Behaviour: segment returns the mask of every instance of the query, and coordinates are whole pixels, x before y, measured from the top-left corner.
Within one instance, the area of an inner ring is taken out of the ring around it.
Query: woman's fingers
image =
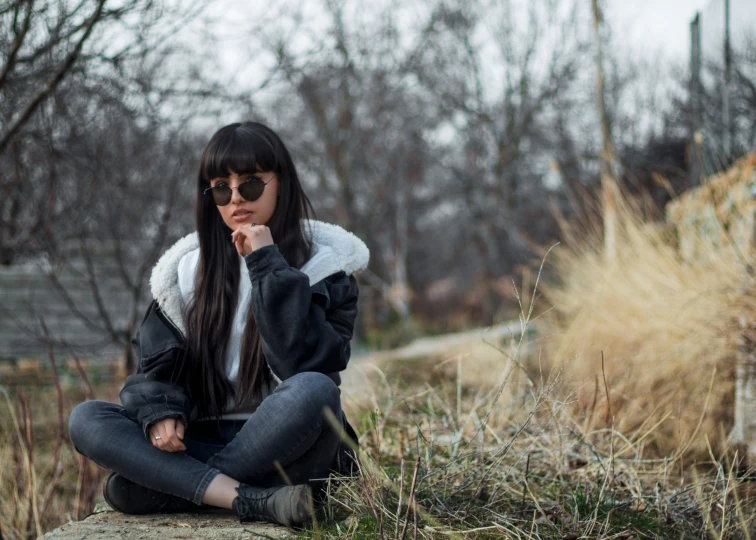
[[[181,436],[183,439],[183,424],[180,420],[172,418],[168,418],[156,422],[149,430],[151,441],[154,446],[161,450],[170,452],[183,451],[187,449],[181,441],[176,431],[176,424],[181,425]],[[156,440],[156,436],[161,438]]]
[[[237,236],[234,242],[237,251],[240,255],[243,251],[244,241],[245,238],[242,234],[241,236]]]
[[[232,240],[238,253],[241,255],[244,250],[244,244],[246,240],[246,235],[239,232],[241,228],[235,230],[232,234]]]
[[[155,423],[152,430],[151,435],[151,441],[155,447],[161,450],[165,450],[165,445],[166,437],[164,427],[164,421],[161,420]]]
[[[256,233],[255,228],[259,226],[255,223],[248,224],[242,225],[231,233],[232,240],[236,241],[241,235],[242,239],[246,236],[245,231],[251,233]]]
[[[157,444],[161,441],[155,439],[156,436],[159,436],[158,426],[157,424],[153,424],[149,429],[149,433],[150,441],[153,445],[154,446],[159,448],[159,444]]]
[[[153,442],[156,447],[161,450],[165,450],[166,440],[167,438],[165,432],[165,422],[161,420],[155,424],[156,432],[153,436]]]
[[[183,433],[184,429],[182,421],[179,419],[175,419],[174,428],[174,433],[172,439],[174,445],[175,451],[184,451],[187,449],[181,440],[183,438]]]
[[[166,450],[172,452],[176,451],[175,448],[175,444],[173,439],[175,438],[175,420],[170,422],[166,422],[165,427],[165,442]]]
[[[272,235],[270,229],[265,225],[259,225],[253,222],[252,224],[244,225],[232,232],[232,242],[234,242],[237,252],[241,255],[246,255],[259,248],[273,243]]]
[[[243,225],[236,230],[232,234],[232,241],[235,245],[236,250],[239,255],[244,255],[245,249],[245,245],[248,241],[247,240],[250,236],[241,230],[246,227],[247,230],[251,227]]]
[[[242,237],[245,236],[243,232],[240,232],[243,227],[244,229],[245,225],[243,225],[238,228],[232,232],[231,237],[232,237],[232,241],[236,242],[241,234]]]
[[[173,426],[173,419],[168,419],[171,421],[166,421],[162,423],[161,428],[161,441],[162,445],[161,449],[165,451],[172,452],[174,451],[172,441],[172,437],[175,436]]]
[[[170,421],[166,422],[165,425],[166,441],[165,439],[166,450],[171,452],[175,452],[180,451],[184,448],[183,443],[179,440],[175,430],[176,419],[170,419]]]
[[[183,437],[183,423],[178,419],[174,419],[173,428],[173,433],[170,440],[172,441],[175,451],[183,451],[187,449],[181,440]],[[181,436],[179,436],[178,427],[181,426],[182,430]]]

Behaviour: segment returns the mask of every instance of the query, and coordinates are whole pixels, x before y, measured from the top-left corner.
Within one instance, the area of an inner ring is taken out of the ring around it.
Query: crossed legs
[[[275,465],[277,461],[292,484],[317,484],[326,478],[340,442],[338,436],[325,420],[323,409],[328,406],[338,419],[341,414],[340,394],[337,386],[327,375],[306,371],[284,381],[264,400],[231,441],[208,456],[207,446],[200,452],[186,440],[186,452],[167,452],[158,449],[145,439],[141,427],[127,416],[124,407],[104,401],[87,401],[75,407],[69,419],[69,435],[76,450],[101,466],[116,472],[140,485],[189,500],[198,505],[203,504],[230,508],[240,482],[263,487],[287,484]]]

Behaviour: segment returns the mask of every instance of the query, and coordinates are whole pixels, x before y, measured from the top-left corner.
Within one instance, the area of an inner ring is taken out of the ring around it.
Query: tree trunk
[[[126,341],[124,353],[124,370],[127,376],[136,372],[136,359],[133,351],[133,347],[131,343],[132,335],[132,326],[131,321],[128,324],[126,332]]]
[[[394,264],[394,272],[392,289],[395,305],[400,306],[400,313],[404,335],[409,337],[411,325],[411,313],[409,308],[410,292],[408,281],[407,261],[408,255],[408,205],[407,201],[408,195],[408,182],[397,182],[396,199],[396,218]]]

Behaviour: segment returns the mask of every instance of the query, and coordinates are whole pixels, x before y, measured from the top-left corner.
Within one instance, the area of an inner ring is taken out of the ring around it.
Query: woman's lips
[[[231,216],[236,222],[242,222],[250,218],[253,214],[254,213],[250,212],[245,214]]]

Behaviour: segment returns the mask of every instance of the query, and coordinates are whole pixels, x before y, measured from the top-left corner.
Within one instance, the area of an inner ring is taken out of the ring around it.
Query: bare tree
[[[80,56],[84,45],[90,37],[95,26],[116,13],[103,12],[105,0],[98,0],[92,4],[92,13],[80,20],[79,11],[85,9],[85,1],[73,6],[62,3],[43,2],[37,3],[33,0],[21,0],[14,3],[4,11],[1,23],[4,28],[10,27],[13,38],[9,43],[3,43],[3,49],[7,49],[6,60],[0,71],[0,90],[9,97],[15,89],[14,75],[21,75],[20,71],[34,71],[44,83],[32,91],[30,97],[20,96],[11,111],[16,114],[8,119],[0,133],[0,154],[4,151],[13,137],[28,121],[41,104],[49,98],[64,78],[73,68]],[[34,43],[30,36],[37,34],[43,25],[54,21],[49,37],[41,43]],[[56,53],[63,53],[63,60],[55,60]],[[124,11],[134,7],[138,2],[133,2],[131,6],[127,5]],[[26,87],[32,89],[32,84]]]
[[[557,9],[555,2],[523,3],[517,11],[505,2],[463,2],[438,5],[436,12],[436,31],[445,38],[433,41],[424,52],[421,75],[423,84],[438,96],[449,118],[458,118],[459,137],[453,139],[444,153],[444,165],[453,172],[453,181],[449,185],[461,204],[459,217],[467,224],[465,232],[476,247],[482,265],[479,279],[492,284],[516,264],[526,262],[535,249],[534,238],[543,238],[543,227],[549,228],[546,206],[547,196],[543,178],[556,142],[552,122],[559,112],[558,99],[569,92],[579,79],[580,67],[587,51],[587,43],[580,35],[580,21],[574,5]],[[484,315],[490,320],[500,299],[492,293]],[[500,83],[495,91],[490,90],[492,77]],[[530,218],[529,210],[537,212],[541,213],[535,221]]]
[[[159,82],[147,91],[142,81],[157,50],[164,57],[173,56],[176,47],[165,43],[164,36],[192,20],[204,10],[209,0],[197,0],[169,8],[147,0],[130,0],[110,9],[104,1],[88,2],[22,0],[8,4],[0,12],[0,50],[5,61],[0,68],[0,186],[6,195],[0,202],[0,264],[9,265],[20,258],[44,251],[52,223],[60,233],[80,220],[75,208],[83,207],[94,185],[82,182],[71,175],[88,149],[66,147],[68,141],[82,140],[81,132],[89,121],[98,121],[95,107],[117,102],[124,104],[122,113],[137,115],[139,96],[144,96],[143,107],[154,107],[149,97],[163,98]]]

